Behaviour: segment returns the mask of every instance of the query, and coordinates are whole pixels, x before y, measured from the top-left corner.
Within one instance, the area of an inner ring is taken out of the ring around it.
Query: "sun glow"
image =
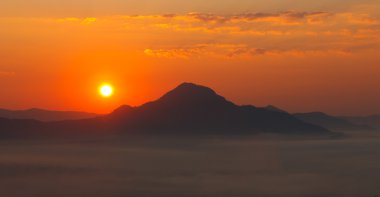
[[[107,84],[102,84],[104,85],[101,85],[99,89],[99,93],[104,97],[108,97],[112,96],[113,92],[113,87],[111,85]]]

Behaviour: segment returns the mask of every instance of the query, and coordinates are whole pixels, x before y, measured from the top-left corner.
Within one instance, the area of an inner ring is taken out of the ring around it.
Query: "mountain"
[[[104,118],[100,117],[95,118],[76,120],[71,120],[52,122],[44,122],[36,120],[30,119],[12,119],[0,118],[0,139],[5,138],[20,138],[61,137],[69,137],[92,136],[96,136],[113,135],[117,131],[111,130],[112,127],[106,123]]]
[[[302,113],[292,114],[296,117],[301,120],[312,124],[319,125],[328,129],[335,131],[362,131],[364,130],[366,131],[375,130],[369,126],[361,124],[356,124],[349,121],[320,112],[311,112],[309,113]]]
[[[358,117],[353,116],[349,117],[345,116],[339,118],[341,118],[348,121],[352,122],[356,124],[363,124],[368,125],[379,130],[380,130],[380,115],[374,115],[370,116],[356,116]]]
[[[42,122],[35,120],[8,119],[4,118],[0,118],[0,138],[11,137],[27,137],[38,134],[35,132],[42,128],[43,124]]]
[[[99,115],[92,113],[81,112],[69,111],[52,111],[40,109],[37,109],[33,108],[35,109],[21,110],[12,110],[0,109],[0,117],[4,118],[13,119],[33,119],[46,122],[51,121],[71,120],[84,119],[96,117]]]
[[[269,105],[264,108],[270,111],[280,112],[285,113],[289,113],[287,112],[286,111],[281,109],[277,107],[272,105]]]
[[[190,83],[183,83],[157,100],[143,105],[139,107],[123,106],[113,112],[110,117],[114,125],[123,130],[138,130],[151,133],[220,133],[237,134],[267,132],[289,134],[330,134],[328,130],[321,127],[304,122],[287,113],[250,106],[239,106],[225,99],[210,88]]]
[[[0,123],[0,127],[5,128],[0,130],[0,134],[12,131],[20,135],[31,130],[38,135],[56,135],[99,134],[105,135],[110,134],[169,134],[221,134],[226,135],[268,133],[273,133],[291,135],[318,135],[329,136],[335,134],[325,128],[305,122],[287,113],[250,106],[239,106],[225,99],[210,88],[190,83],[183,83],[157,100],[137,107],[126,106],[122,106],[115,110],[109,115],[99,117],[80,120],[71,120],[43,123],[43,122],[27,120],[15,120],[3,119]]]

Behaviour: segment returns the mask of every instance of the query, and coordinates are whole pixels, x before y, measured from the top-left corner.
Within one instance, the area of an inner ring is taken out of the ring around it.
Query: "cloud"
[[[42,29],[35,29],[51,24],[58,28],[48,28],[46,34],[53,37],[57,35],[67,36],[68,40],[75,39],[83,41],[87,40],[89,35],[93,40],[85,43],[89,45],[98,44],[103,47],[104,43],[125,49],[139,51],[148,56],[160,58],[178,58],[183,59],[207,56],[228,58],[249,57],[276,55],[298,55],[349,54],[357,53],[367,50],[380,50],[380,19],[373,14],[367,13],[343,12],[339,13],[325,12],[316,12],[288,11],[275,13],[245,13],[228,15],[207,13],[169,14],[155,15],[140,15],[106,16],[96,18],[86,17],[80,18],[76,17],[60,18],[24,18],[10,19],[0,18],[0,25],[4,20],[6,25],[10,22],[17,24],[21,27],[28,25],[30,31],[39,33]],[[76,25],[86,25],[86,33],[80,34]],[[57,40],[63,40],[60,36]]]
[[[334,15],[333,13],[323,12],[304,12],[286,11],[288,12],[272,13],[248,13],[232,15],[221,15],[206,13],[199,13],[195,12],[182,15],[171,14],[159,15],[145,15],[125,16],[124,19],[137,19],[141,20],[152,19],[160,20],[161,19],[167,19],[186,22],[200,22],[210,24],[240,23],[245,22],[245,23],[260,22],[267,22],[276,24],[281,25],[295,25],[303,23],[314,23],[328,18]]]
[[[244,26],[240,29],[245,29],[248,25],[252,28],[280,28],[284,26],[283,28],[292,28],[286,26],[297,26],[330,25],[348,26],[349,25],[376,26],[380,25],[380,19],[372,14],[368,13],[342,12],[338,13],[317,11],[313,12],[291,11],[284,11],[286,12],[270,13],[261,12],[253,13],[250,12],[246,13],[228,15],[207,13],[202,13],[194,12],[186,14],[173,14],[151,15],[127,15],[105,16],[97,18],[93,17],[89,17],[43,18],[19,18],[17,19],[31,20],[38,21],[36,20],[44,21],[52,19],[59,22],[76,22],[84,24],[90,24],[96,22],[100,19],[105,22],[118,21],[125,25],[147,25],[159,27],[160,23],[162,27],[206,27],[210,29],[215,29],[223,27],[239,27]],[[0,18],[0,19],[10,19],[8,18]]]
[[[97,18],[86,18],[82,20],[82,24],[89,24],[93,23],[97,21]]]
[[[262,55],[266,54],[272,51],[270,51],[266,49],[259,48],[245,47],[239,47],[228,53],[227,56],[232,57],[239,56],[244,54],[254,56],[258,55]]]
[[[168,49],[145,49],[144,52],[146,55],[151,56],[162,58],[189,58],[200,54],[202,50],[202,48],[195,47],[193,48],[186,48]]]
[[[191,13],[184,15],[166,15],[144,16],[135,16],[137,21],[145,21],[145,28],[149,27],[152,32],[159,31],[165,34],[169,34],[187,41],[179,47],[172,47],[173,43],[168,44],[162,43],[160,49],[151,48],[144,53],[152,56],[170,58],[182,58],[197,57],[206,55],[222,57],[221,56],[233,58],[238,57],[251,57],[263,55],[291,55],[295,56],[314,55],[347,55],[366,50],[379,49],[380,45],[379,19],[368,14],[350,13],[308,12],[301,12],[290,11],[278,13],[248,13],[233,15],[223,15],[196,13]],[[220,43],[218,44],[206,45],[203,43]],[[137,25],[136,21],[133,22],[132,25]],[[204,47],[199,48],[200,45]]]
[[[67,18],[61,18],[56,21],[63,22],[73,22],[82,24],[87,25],[94,23],[97,21],[97,18],[92,17],[84,18],[69,17]]]
[[[145,49],[144,52],[146,55],[155,57],[160,58],[182,58],[201,57],[205,56],[209,57],[228,58],[251,58],[257,56],[277,56],[281,55],[288,56],[322,56],[334,54],[335,55],[347,55],[351,54],[353,50],[343,49],[315,49],[311,48],[307,49],[297,49],[295,48],[291,49],[269,48],[262,48],[240,44],[231,44],[215,43],[213,44],[199,44],[192,46],[174,48],[160,49]]]
[[[275,13],[277,14],[269,13],[251,13],[235,15],[229,16],[222,20],[224,22],[240,23],[244,22],[246,23],[259,22],[263,22],[272,23],[278,25],[299,25],[307,23],[314,23],[325,19],[329,17],[335,15],[327,12],[302,12],[286,11],[288,12]],[[198,15],[197,19],[202,19],[205,17],[199,17]]]
[[[152,31],[162,30],[169,33],[171,31],[176,32],[206,34],[214,34],[228,36],[242,37],[246,36],[263,37],[284,37],[284,39],[306,37],[310,38],[310,36],[315,37],[326,38],[335,36],[340,40],[342,35],[348,40],[355,36],[368,36],[372,37],[377,34],[371,35],[359,35],[365,30],[376,30],[379,28],[380,20],[368,14],[352,13],[308,12],[302,12],[289,11],[277,13],[249,13],[230,15],[222,15],[202,13],[192,13],[181,15],[172,14],[162,15],[146,15],[124,16],[125,24],[130,29],[139,29],[143,30],[152,29]]]
[[[344,13],[340,16],[343,17],[347,19],[347,21],[353,24],[358,25],[372,26],[376,26],[380,25],[380,20],[374,18],[369,14],[360,14],[348,13]]]

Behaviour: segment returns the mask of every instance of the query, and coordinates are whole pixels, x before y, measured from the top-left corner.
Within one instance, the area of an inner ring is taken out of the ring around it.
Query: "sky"
[[[257,106],[275,105],[291,112],[321,111],[336,115],[359,115],[380,114],[380,55],[380,2],[376,0],[320,0],[315,2],[300,0],[220,0],[214,1],[148,0],[2,0],[0,6],[0,108],[16,109],[39,108],[59,110],[75,110],[102,113],[107,113],[124,104],[136,106],[155,99],[183,82],[192,82],[210,87],[236,104],[251,104]],[[98,93],[98,86],[103,83],[111,83],[115,89],[115,94],[109,98],[103,98]]]

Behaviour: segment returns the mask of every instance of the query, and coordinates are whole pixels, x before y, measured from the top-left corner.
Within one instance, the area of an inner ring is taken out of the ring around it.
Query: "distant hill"
[[[322,127],[302,121],[290,114],[275,110],[250,106],[239,106],[225,99],[210,88],[190,83],[183,83],[157,100],[138,107],[124,106],[120,107],[110,114],[105,116],[80,120],[72,120],[52,122],[45,123],[36,121],[24,120],[11,120],[3,119],[0,123],[0,127],[5,128],[0,131],[4,133],[15,132],[21,137],[23,132],[27,132],[31,130],[37,134],[42,135],[58,135],[63,134],[67,135],[84,134],[116,134],[114,133],[129,134],[135,133],[142,134],[206,134],[233,135],[267,133],[274,133],[288,135],[318,135],[329,136],[334,135],[334,133]]]
[[[36,131],[42,128],[43,124],[42,122],[35,120],[30,120],[12,119],[0,118],[0,138],[11,137],[27,137],[31,136],[36,135]]]
[[[269,105],[264,108],[270,111],[280,112],[284,113],[288,113],[288,112],[277,107],[272,105]]]
[[[380,130],[380,115],[373,115],[371,116],[362,116],[352,117],[354,116],[348,117],[339,117],[341,118],[348,121],[352,122],[356,124],[363,124],[368,125],[372,127]]]
[[[110,116],[114,123],[116,125],[123,130],[142,130],[146,132],[153,132],[158,133],[162,132],[203,133],[222,133],[235,134],[267,132],[289,134],[327,134],[331,133],[327,129],[301,121],[289,114],[264,108],[259,108],[252,106],[239,106],[229,101],[217,94],[210,88],[190,83],[183,83],[157,100],[138,107],[123,106],[115,110]]]
[[[52,121],[71,120],[84,119],[97,117],[99,115],[92,113],[81,112],[71,111],[52,111],[40,109],[17,110],[12,110],[0,109],[0,117],[10,119],[32,119],[42,121]]]
[[[298,113],[293,115],[298,118],[300,118],[299,119],[312,124],[319,125],[328,129],[335,131],[368,131],[373,130],[375,129],[371,127],[363,124],[356,124],[346,120],[336,117],[320,112],[311,112],[309,113]]]

